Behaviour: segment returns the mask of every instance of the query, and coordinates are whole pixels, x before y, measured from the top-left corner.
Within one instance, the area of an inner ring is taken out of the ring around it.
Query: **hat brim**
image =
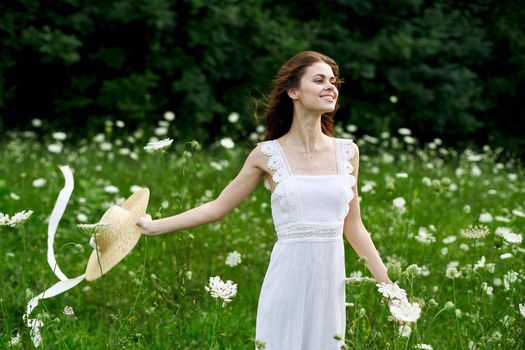
[[[88,261],[86,269],[86,280],[91,281],[97,279],[110,270],[129,254],[141,237],[142,233],[136,223],[141,216],[145,215],[149,198],[149,189],[143,188],[129,197],[121,207],[117,206],[113,206],[108,209],[101,218],[100,223],[109,224],[96,235],[95,239],[98,249],[94,249]]]

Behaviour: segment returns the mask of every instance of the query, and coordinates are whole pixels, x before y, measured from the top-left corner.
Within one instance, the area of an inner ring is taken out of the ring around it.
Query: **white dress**
[[[344,220],[349,210],[349,204],[354,195],[352,188],[356,182],[350,162],[354,155],[354,150],[351,146],[352,140],[332,138],[335,146],[338,171],[338,175],[294,175],[281,146],[275,139],[261,142],[261,150],[268,158],[268,167],[273,170],[272,179],[277,184],[271,196],[272,215],[277,237],[277,241],[272,250],[269,265],[261,288],[257,311],[256,328],[256,339],[265,342],[265,350],[321,350],[339,349],[344,343],[346,320],[345,297],[345,267],[343,237]],[[265,179],[265,187],[270,189],[268,182]],[[337,334],[342,340],[335,340]]]

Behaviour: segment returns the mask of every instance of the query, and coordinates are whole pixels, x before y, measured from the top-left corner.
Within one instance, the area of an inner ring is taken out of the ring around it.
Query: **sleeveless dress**
[[[271,253],[269,265],[262,284],[258,303],[256,325],[256,339],[265,342],[265,350],[321,350],[339,349],[344,343],[346,320],[345,295],[345,268],[343,232],[344,221],[349,209],[349,204],[354,195],[352,188],[356,183],[350,161],[355,154],[351,144],[353,140],[333,138],[338,171],[338,175],[294,175],[283,150],[278,141],[270,140],[261,142],[261,150],[268,158],[268,168],[273,170],[272,179],[277,184],[271,196],[271,210],[277,238]],[[265,187],[270,190],[269,182],[265,179]],[[339,336],[341,340],[336,340],[333,336]]]

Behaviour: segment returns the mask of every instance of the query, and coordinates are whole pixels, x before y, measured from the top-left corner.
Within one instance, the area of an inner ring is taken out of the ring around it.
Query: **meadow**
[[[423,145],[407,128],[374,136],[361,134],[354,125],[336,124],[336,137],[353,138],[360,148],[359,189],[362,218],[394,281],[407,291],[409,301],[421,304],[421,317],[407,329],[392,321],[387,305],[363,263],[345,241],[347,285],[347,325],[345,341],[348,349],[525,349],[525,269],[522,237],[525,230],[525,175],[523,165],[518,159],[502,159],[503,149],[486,146],[479,150],[455,151],[436,139]],[[151,194],[148,211],[154,218],[176,214],[214,199],[239,171],[248,153],[263,136],[263,127],[247,135],[235,133],[204,149],[197,140],[177,140],[164,152],[148,152],[143,149],[148,141],[167,138],[177,122],[169,113],[150,129],[130,131],[123,121],[107,122],[104,131],[83,140],[74,140],[65,131],[43,132],[38,121],[29,132],[9,132],[0,141],[0,212],[11,216],[25,209],[34,211],[27,221],[14,227],[1,226],[0,348],[34,348],[22,317],[29,299],[58,281],[47,264],[47,221],[64,181],[57,165],[70,165],[76,186],[57,230],[55,249],[57,262],[69,278],[83,274],[92,249],[88,243],[90,236],[78,229],[77,224],[96,223],[109,206],[120,203],[139,187],[149,187]],[[236,209],[219,222],[158,237],[142,237],[129,256],[102,278],[81,284],[63,294],[42,301],[32,315],[43,321],[41,349],[254,349],[257,301],[272,248],[276,238],[271,217],[270,194],[262,184]],[[237,294],[224,306],[205,289],[214,275],[237,284]]]

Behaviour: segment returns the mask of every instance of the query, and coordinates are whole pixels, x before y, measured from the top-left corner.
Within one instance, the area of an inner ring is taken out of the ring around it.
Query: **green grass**
[[[409,299],[421,303],[422,313],[409,339],[398,336],[398,326],[389,319],[388,307],[373,283],[352,283],[347,285],[347,316],[346,343],[349,349],[413,349],[417,343],[431,344],[434,349],[515,349],[525,346],[525,320],[517,305],[525,302],[523,245],[509,245],[495,232],[498,227],[507,227],[517,233],[525,233],[525,218],[518,214],[525,211],[525,176],[521,162],[497,160],[500,151],[486,148],[478,161],[468,160],[469,152],[459,153],[434,143],[425,147],[403,143],[403,138],[386,136],[376,144],[358,138],[361,155],[359,179],[362,218],[393,278],[408,292]],[[253,349],[258,296],[276,237],[271,219],[270,193],[261,186],[237,208],[220,222],[158,237],[143,237],[129,256],[102,278],[93,282],[84,282],[64,294],[43,301],[31,314],[44,320],[42,349]],[[20,331],[22,339],[19,347],[30,349],[32,344],[22,318],[28,299],[58,281],[47,264],[47,220],[64,181],[57,165],[68,164],[74,171],[75,188],[57,232],[55,250],[61,270],[70,278],[83,274],[92,249],[88,244],[89,238],[77,229],[77,214],[86,214],[88,223],[98,222],[108,205],[130,195],[131,185],[146,186],[152,191],[148,211],[152,215],[173,215],[214,199],[238,172],[255,141],[228,150],[217,145],[206,149],[176,142],[166,154],[148,154],[142,150],[145,140],[118,141],[111,134],[112,151],[101,151],[98,143],[90,140],[67,147],[59,154],[50,153],[45,146],[53,141],[38,142],[22,134],[10,134],[0,146],[0,212],[11,215],[22,210],[34,210],[33,216],[22,227],[1,229],[0,258],[1,284],[0,348]],[[238,293],[231,303],[221,309],[205,290],[209,277],[217,275],[238,285]],[[471,224],[483,224],[490,228],[490,235],[476,243],[461,236],[459,231]],[[356,271],[371,276],[349,244],[345,242],[347,276]],[[409,276],[403,272],[411,263],[427,267],[429,276]],[[423,244],[414,238],[422,226],[436,237],[436,243]],[[242,254],[242,264],[232,267],[225,264],[226,255],[235,250]],[[456,262],[463,276],[456,279],[445,278],[449,262]],[[471,268],[483,255],[494,267],[494,272]],[[519,276],[507,289],[498,283],[511,270]],[[406,199],[406,212],[400,212],[392,205],[396,196]],[[117,153],[123,146],[135,151],[138,159]],[[32,187],[32,181],[44,177],[47,181],[43,188]],[[494,218],[491,222],[481,223],[478,218],[484,211]],[[105,192],[104,187],[110,184],[121,189],[116,195]],[[494,288],[492,297],[482,290],[483,281]],[[63,315],[64,306],[73,306],[75,317]],[[481,171],[480,177],[470,173],[475,163]],[[372,190],[365,192],[360,189],[369,182],[374,182]],[[457,236],[455,242],[443,243],[444,237]],[[501,259],[500,254],[512,252],[510,259]],[[435,181],[428,186],[421,180],[425,177]],[[444,309],[447,301],[452,301],[455,307]],[[408,178],[396,177],[400,172],[407,172]],[[220,171],[211,162],[223,163]],[[457,169],[464,169],[464,175],[457,176]],[[220,314],[212,337],[218,309]],[[458,188],[450,191],[451,182]]]

